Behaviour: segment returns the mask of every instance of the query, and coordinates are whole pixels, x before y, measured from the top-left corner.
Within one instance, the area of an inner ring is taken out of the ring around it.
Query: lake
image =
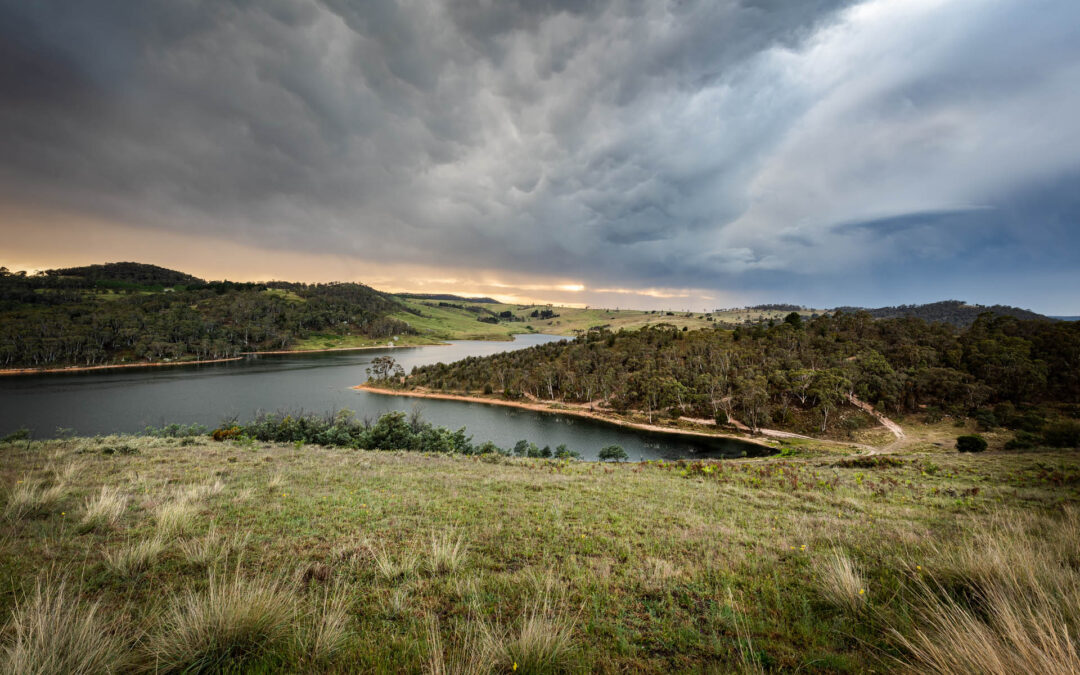
[[[390,353],[407,371],[416,366],[524,348],[565,338],[557,336],[530,334],[518,336],[513,342],[455,341],[443,346],[256,356],[223,363],[0,377],[0,436],[24,426],[32,429],[36,438],[55,437],[64,428],[83,436],[139,432],[147,426],[200,423],[212,428],[231,416],[246,421],[260,411],[297,411],[322,412],[346,409],[354,411],[360,419],[375,419],[385,412],[420,410],[425,420],[454,430],[465,426],[475,443],[489,441],[508,449],[521,439],[554,448],[561,443],[581,453],[584,459],[595,459],[601,447],[614,444],[622,445],[632,460],[734,457],[759,453],[761,447],[731,439],[702,439],[624,429],[609,424],[575,417],[466,402],[384,396],[351,389],[367,380],[366,368],[374,357]]]

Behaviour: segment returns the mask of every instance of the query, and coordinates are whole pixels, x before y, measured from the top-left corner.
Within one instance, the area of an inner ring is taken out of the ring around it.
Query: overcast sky
[[[261,1],[0,0],[0,263],[17,269],[131,259],[174,267],[206,277],[360,280],[390,290],[455,291],[610,306],[701,308],[784,301],[816,306],[897,304],[953,298],[1018,305],[1053,314],[1080,314],[1080,3],[1075,0],[681,0],[573,2],[569,0]]]

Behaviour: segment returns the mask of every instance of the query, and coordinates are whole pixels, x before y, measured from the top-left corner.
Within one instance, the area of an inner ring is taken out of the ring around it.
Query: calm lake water
[[[138,432],[150,425],[201,423],[212,428],[230,416],[246,421],[260,411],[310,411],[353,410],[358,417],[374,419],[385,412],[419,410],[427,421],[456,430],[464,425],[477,444],[489,440],[506,449],[521,439],[553,447],[564,443],[587,459],[595,459],[600,448],[614,443],[622,446],[633,460],[740,456],[759,452],[758,446],[727,439],[698,439],[622,429],[611,425],[573,417],[464,402],[385,396],[350,389],[368,379],[364,370],[375,356],[390,354],[408,371],[415,366],[524,348],[564,338],[535,334],[518,336],[513,342],[456,341],[449,345],[397,349],[254,356],[241,361],[213,364],[0,377],[0,436],[26,425],[37,438],[56,436],[58,429],[72,429],[79,435]]]

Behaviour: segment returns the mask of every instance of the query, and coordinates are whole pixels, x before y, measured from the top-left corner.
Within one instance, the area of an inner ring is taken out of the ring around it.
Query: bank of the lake
[[[438,346],[447,346],[448,342],[424,342],[422,343],[390,343],[386,344],[316,349],[291,349],[242,352],[239,356],[223,358],[140,362],[83,366],[68,366],[52,368],[20,368],[0,370],[0,376],[90,372],[126,368],[147,368],[204,365],[240,361],[248,357],[297,354],[312,354],[334,352],[363,351]]]
[[[712,439],[727,439],[761,447],[765,454],[772,454],[777,450],[774,446],[762,441],[728,433],[703,431],[636,422],[608,414],[557,402],[537,402],[515,401],[499,398],[435,392],[419,389],[394,389],[379,387],[367,383],[354,386],[354,389],[381,395],[464,402],[507,407],[523,410],[559,415],[565,415],[583,418],[627,429],[686,437],[694,437]]]

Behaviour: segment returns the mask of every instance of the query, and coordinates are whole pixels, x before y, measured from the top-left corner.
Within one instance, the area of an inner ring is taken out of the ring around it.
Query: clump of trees
[[[806,432],[842,433],[874,421],[849,403],[853,396],[891,415],[927,411],[960,416],[993,409],[993,420],[984,414],[983,421],[1016,429],[1030,424],[1032,433],[1041,430],[1046,418],[1029,420],[1037,406],[1080,402],[1080,323],[1028,320],[985,314],[965,329],[915,318],[873,319],[868,313],[840,313],[808,319],[798,315],[772,326],[741,327],[731,331],[716,327],[684,332],[664,323],[634,331],[613,332],[601,327],[573,340],[564,340],[523,350],[415,369],[405,384],[451,391],[491,391],[508,399],[535,398],[587,404],[617,412],[638,411],[649,418],[688,417],[738,421],[754,429],[769,425]]]

